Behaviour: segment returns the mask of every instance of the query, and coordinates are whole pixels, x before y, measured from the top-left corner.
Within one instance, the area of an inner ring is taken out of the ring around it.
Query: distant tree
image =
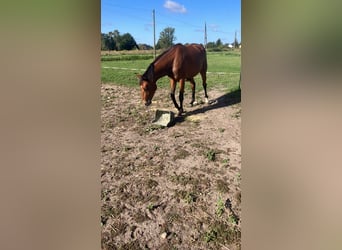
[[[139,48],[139,49],[144,50],[149,50],[153,49],[153,47],[149,45],[145,44],[138,44]]]
[[[139,49],[139,47],[131,34],[127,33],[120,35],[120,33],[117,29],[113,31],[106,33],[108,34],[102,33],[101,34],[101,50],[131,50],[135,48]]]
[[[175,33],[175,29],[171,27],[166,27],[160,34],[160,36],[158,41],[156,45],[156,48],[159,49],[163,49],[171,47],[173,44],[174,46],[174,40],[175,42],[176,38],[174,34]]]
[[[115,44],[115,45],[114,49],[116,50],[120,50],[121,43],[121,39],[120,32],[117,30],[112,31],[114,32],[110,32],[108,33],[109,35],[113,40]]]
[[[101,50],[114,50],[116,46],[115,47],[115,42],[113,38],[108,34],[101,33]]]
[[[131,34],[127,33],[123,34],[125,35],[120,36],[120,45],[119,49],[122,50],[131,50],[135,48],[139,48],[135,40],[132,36]]]
[[[217,45],[213,42],[208,42],[207,45],[208,50],[209,49],[217,47],[215,46]]]
[[[107,46],[106,47],[107,38],[107,34],[101,33],[101,50],[109,50]]]
[[[216,47],[221,47],[223,45],[221,39],[219,38],[216,42]]]

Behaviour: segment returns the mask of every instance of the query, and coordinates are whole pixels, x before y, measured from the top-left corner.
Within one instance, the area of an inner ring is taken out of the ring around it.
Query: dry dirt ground
[[[203,91],[200,85],[196,97],[199,104],[192,107],[188,105],[190,98],[190,90],[186,90],[184,101],[186,114],[181,117],[177,117],[174,125],[166,128],[154,125],[150,122],[154,119],[156,109],[176,111],[169,96],[169,90],[159,88],[150,107],[145,107],[141,101],[139,89],[114,85],[101,85],[102,105],[101,117],[102,121],[101,134],[101,181],[102,185],[101,198],[102,248],[103,249],[241,249],[241,192],[240,188],[241,152],[240,144],[241,118],[240,91],[229,93],[218,89],[208,91],[210,104],[202,103]]]

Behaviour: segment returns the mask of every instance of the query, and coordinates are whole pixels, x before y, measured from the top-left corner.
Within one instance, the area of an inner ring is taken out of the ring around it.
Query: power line
[[[116,7],[124,9],[140,10],[147,11],[151,11],[148,9],[137,7],[125,6],[117,4],[111,2],[107,2],[101,1],[101,8],[103,4],[109,6]]]

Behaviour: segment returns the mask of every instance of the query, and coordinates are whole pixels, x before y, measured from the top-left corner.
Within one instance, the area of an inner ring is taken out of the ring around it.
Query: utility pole
[[[156,51],[155,38],[156,40],[155,35],[155,11],[153,8],[153,29],[154,43],[153,41],[154,47],[154,60],[156,57]]]
[[[207,47],[207,34],[206,21],[205,23],[205,30],[204,34],[205,32],[204,37],[204,45],[206,49]]]

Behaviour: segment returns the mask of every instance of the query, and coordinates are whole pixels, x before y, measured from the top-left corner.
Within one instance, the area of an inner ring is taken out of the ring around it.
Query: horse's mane
[[[153,70],[152,71],[153,73],[154,63],[156,62],[162,57],[166,54],[170,52],[176,45],[182,45],[179,43],[175,45],[174,45],[167,49],[159,55],[156,58],[148,67],[144,74],[143,73],[142,77],[144,80],[148,80],[148,75],[149,71]]]
[[[156,59],[151,63],[153,64],[166,54],[171,50],[177,45],[180,45],[178,44],[175,45],[169,48],[156,57]]]

